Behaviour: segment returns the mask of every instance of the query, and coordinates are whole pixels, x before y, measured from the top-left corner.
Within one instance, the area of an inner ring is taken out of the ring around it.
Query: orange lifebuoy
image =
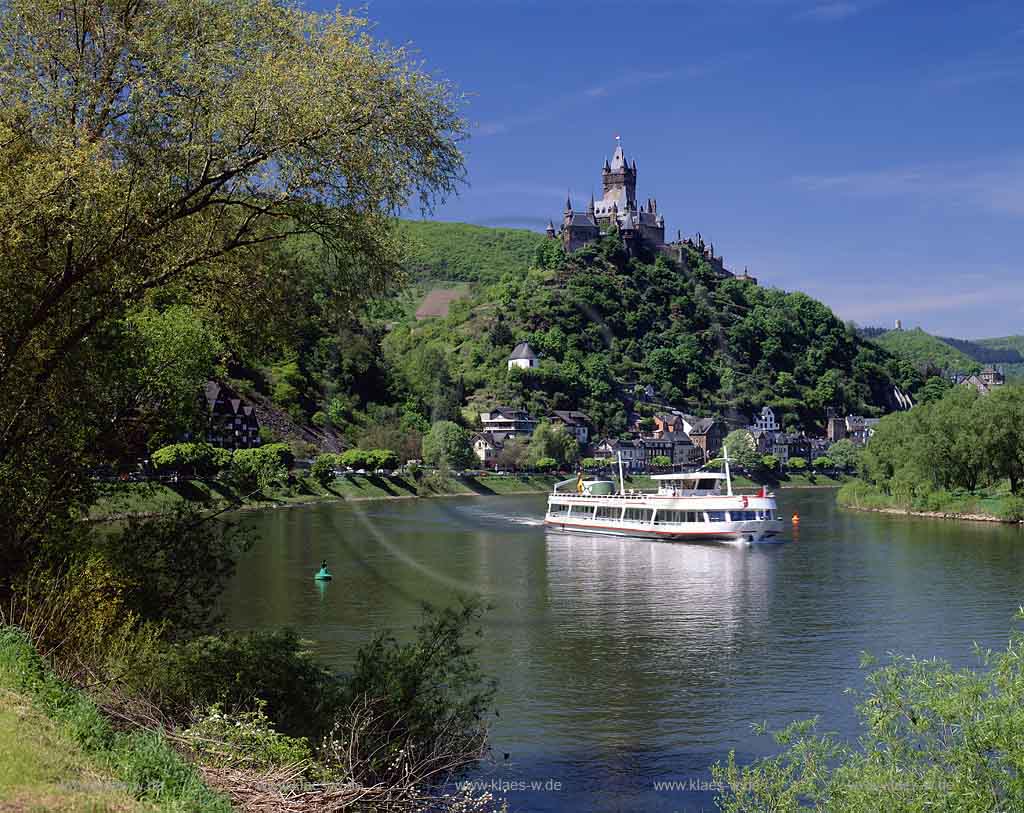
[[[794,525],[798,525],[800,521],[800,518],[798,513],[794,513],[792,516],[792,522]]]

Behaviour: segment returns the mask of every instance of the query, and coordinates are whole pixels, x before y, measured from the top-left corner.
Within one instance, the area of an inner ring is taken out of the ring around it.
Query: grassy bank
[[[230,803],[204,785],[196,769],[177,753],[159,731],[116,731],[87,695],[61,682],[50,672],[26,636],[14,627],[0,627],[0,797],[3,810],[119,811],[186,811],[198,813],[230,813]]]
[[[846,508],[944,518],[1012,522],[1024,521],[1024,500],[1009,493],[1007,488],[1001,487],[975,493],[940,491],[932,491],[925,494],[908,497],[886,494],[876,487],[861,480],[853,480],[841,487],[837,495],[837,503]]]
[[[120,483],[105,486],[101,496],[89,512],[89,519],[95,521],[167,513],[186,501],[212,510],[277,508],[325,502],[466,495],[496,495],[547,492],[558,478],[546,475],[455,477],[443,478],[426,476],[417,481],[411,477],[363,475],[353,475],[338,478],[325,485],[308,476],[298,476],[292,485],[272,488],[253,494],[243,492],[230,484],[217,481],[188,480],[174,484],[158,482]]]

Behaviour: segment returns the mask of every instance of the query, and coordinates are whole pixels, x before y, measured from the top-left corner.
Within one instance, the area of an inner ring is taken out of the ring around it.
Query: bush
[[[265,489],[275,482],[283,480],[294,462],[294,457],[288,445],[283,443],[273,443],[256,448],[236,450],[233,457],[231,473],[241,487],[248,489]]]
[[[342,466],[341,455],[333,453],[322,453],[315,458],[310,470],[311,475],[319,482],[325,485],[333,480],[335,470]]]
[[[1020,497],[1008,497],[1003,500],[1002,505],[997,514],[1000,519],[1011,521],[1024,521],[1024,498]]]
[[[294,630],[287,630],[202,637],[170,647],[141,665],[131,678],[135,689],[174,717],[184,720],[197,707],[203,708],[217,704],[231,712],[261,710],[278,730],[292,736],[321,737],[331,725],[332,717],[342,705],[342,685],[340,679],[313,659]]]
[[[234,712],[226,711],[218,704],[214,704],[204,713],[198,715],[192,725],[183,732],[185,740],[204,765],[261,772],[276,768],[290,767],[313,760],[309,741],[303,738],[289,737],[274,730],[264,710],[265,703],[257,702],[255,710]]]
[[[483,676],[467,636],[480,634],[479,622],[486,608],[479,599],[462,598],[456,607],[437,610],[424,604],[424,617],[414,641],[402,644],[388,634],[381,634],[359,652],[353,673],[347,683],[343,707],[322,753],[329,765],[338,767],[350,778],[364,785],[399,784],[418,768],[426,773],[425,782],[439,781],[477,761],[484,754],[487,732],[486,716],[495,696],[495,684]]]
[[[534,466],[538,471],[547,472],[554,470],[558,466],[558,462],[554,458],[546,457],[541,457],[535,461]]]
[[[213,446],[207,443],[195,443],[189,442],[169,445],[156,450],[151,454],[150,459],[155,468],[160,471],[175,471],[202,476],[212,475],[231,464],[232,455],[229,450]]]
[[[1018,700],[1024,693],[1024,636],[1015,631],[1005,652],[978,652],[982,668],[955,670],[946,662],[894,656],[888,664],[869,673],[867,694],[857,708],[862,728],[855,744],[843,743],[832,736],[816,734],[816,721],[796,723],[774,735],[782,753],[739,767],[732,752],[726,763],[713,766],[714,780],[723,787],[717,802],[725,813],[765,810],[793,813],[804,810],[827,810],[831,813],[944,810],[970,812],[1024,810],[1024,788],[1019,769],[1024,760],[1024,742],[1019,733],[1024,725],[1024,709]]]

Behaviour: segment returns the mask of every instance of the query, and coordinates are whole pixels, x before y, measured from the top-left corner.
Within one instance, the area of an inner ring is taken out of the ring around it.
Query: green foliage
[[[824,455],[813,459],[812,464],[815,469],[827,470],[835,468],[835,462],[829,457]]]
[[[168,443],[174,427],[151,426],[164,415],[173,424],[224,351],[280,361],[297,354],[298,372],[310,388],[299,392],[299,406],[311,412],[333,393],[319,390],[304,345],[309,325],[334,329],[371,296],[392,290],[401,270],[391,213],[452,193],[462,177],[460,102],[450,86],[427,75],[418,56],[373,40],[366,19],[342,13],[318,15],[276,0],[172,2],[75,14],[64,4],[11,0],[0,16],[0,214],[0,290],[19,293],[0,298],[0,409],[5,425],[0,454],[0,580],[22,571],[46,540],[66,532],[93,499],[89,468],[132,451],[149,432],[156,447]],[[282,370],[280,385],[298,388],[291,370]]]
[[[422,445],[423,459],[426,463],[446,469],[462,469],[473,465],[477,460],[471,445],[469,434],[461,427],[451,421],[439,421],[433,425],[428,433],[424,436]]]
[[[334,479],[334,471],[340,468],[344,465],[341,461],[342,456],[334,453],[322,453],[315,458],[312,464],[310,471],[312,477],[322,484],[328,483]]]
[[[920,405],[909,412],[890,415],[881,421],[862,455],[862,472],[864,479],[905,507],[919,508],[931,492],[960,490],[974,492],[987,485],[1009,480],[1012,494],[1020,494],[1024,482],[1024,388],[1007,384],[982,397],[971,387],[954,387],[940,400]]]
[[[558,461],[550,457],[543,456],[535,459],[531,464],[534,469],[544,472],[555,470],[558,466]]]
[[[626,429],[625,381],[651,383],[671,404],[726,413],[749,413],[766,402],[782,408],[795,424],[814,429],[826,405],[874,416],[887,407],[893,384],[918,386],[920,376],[875,345],[858,339],[826,307],[808,297],[717,278],[696,251],[689,254],[682,269],[665,257],[627,258],[613,239],[605,246],[589,247],[568,257],[542,258],[537,269],[516,273],[478,290],[465,307],[443,319],[397,324],[383,341],[384,357],[413,382],[415,377],[414,357],[430,358],[428,346],[444,359],[448,377],[463,384],[465,393],[493,403],[516,403],[539,415],[555,409],[583,409],[593,420],[597,433],[616,436]],[[526,339],[542,356],[538,368],[507,370],[505,361],[515,342]],[[427,416],[425,385],[411,385],[423,414]]]
[[[232,451],[203,443],[186,442],[168,445],[154,451],[150,457],[152,463],[158,470],[179,472],[201,476],[213,475],[230,466],[232,459]]]
[[[215,703],[200,715],[182,734],[187,744],[205,766],[262,772],[278,768],[290,768],[312,761],[312,752],[308,740],[281,734],[275,730],[265,712],[265,703],[260,701],[252,711],[229,711]]]
[[[745,429],[737,429],[729,433],[723,441],[724,447],[728,452],[731,461],[747,470],[753,470],[759,467],[761,460],[761,456],[758,452],[756,442],[751,432]]]
[[[927,378],[924,384],[918,392],[918,403],[930,403],[941,399],[952,386],[952,384],[946,377],[933,375]]]
[[[238,526],[219,520],[204,519],[191,506],[184,506],[172,513],[153,518],[131,518],[119,531],[96,536],[90,551],[102,557],[116,574],[122,585],[120,596],[126,608],[142,620],[165,624],[169,636],[183,636],[208,630],[220,620],[219,597],[234,572],[237,558],[252,545],[251,538]]]
[[[536,427],[530,438],[526,458],[527,465],[542,470],[546,468],[540,464],[542,460],[554,460],[554,465],[547,468],[573,465],[579,457],[579,445],[575,438],[566,431],[563,427],[554,425],[547,421],[541,421]]]
[[[861,450],[849,438],[843,438],[830,445],[828,452],[828,457],[832,460],[836,467],[849,471],[857,470],[861,457]]]
[[[544,238],[533,231],[503,228],[487,228],[474,225],[420,220],[416,221],[405,220],[398,222],[397,235],[402,242],[404,254],[403,265],[414,280],[478,282],[495,282],[508,272],[521,273],[531,264],[539,247],[545,243]]]
[[[766,470],[770,472],[776,472],[779,470],[780,462],[780,458],[774,454],[764,454],[760,459],[760,465]]]
[[[661,468],[667,468],[671,466],[672,462],[670,457],[662,455],[658,455],[651,458],[651,463],[654,467]]]
[[[471,638],[481,635],[480,620],[486,608],[479,599],[462,598],[455,607],[436,609],[424,604],[424,619],[416,629],[416,639],[403,644],[389,634],[381,634],[359,651],[353,672],[346,683],[344,704],[324,749],[325,759],[344,767],[354,780],[366,785],[394,781],[408,764],[421,764],[432,756],[448,755],[447,764],[438,759],[441,775],[460,769],[483,754],[487,725],[485,718],[495,697],[495,684],[481,673]],[[360,751],[354,760],[349,752],[352,747]]]
[[[723,787],[717,802],[724,813],[770,810],[788,813],[810,810],[838,813],[941,810],[971,812],[1024,809],[1024,786],[1018,769],[1024,760],[1024,745],[1019,733],[1024,726],[1024,709],[1018,701],[1024,689],[1024,637],[1015,631],[1005,652],[978,652],[981,668],[954,670],[947,662],[894,656],[887,664],[868,673],[866,693],[857,707],[862,729],[855,745],[843,742],[831,735],[817,733],[816,721],[794,724],[773,735],[782,752],[741,767],[733,755],[712,768],[715,781]]]
[[[264,490],[274,483],[283,480],[294,461],[294,456],[289,446],[283,443],[274,443],[250,449],[239,449],[234,452],[231,468],[232,475],[242,488]]]
[[[932,369],[965,372],[975,372],[981,369],[981,365],[969,356],[937,337],[928,334],[919,328],[908,330],[896,330],[890,331],[874,339],[875,343],[921,370]]]
[[[184,719],[195,709],[218,704],[230,711],[260,709],[278,730],[293,736],[321,736],[330,724],[331,715],[342,706],[340,678],[316,662],[293,630],[276,631],[201,637],[178,643],[139,665],[130,678],[133,689],[148,697],[173,716]]]
[[[600,469],[606,465],[606,461],[602,459],[589,457],[587,458],[583,458],[580,462],[581,466],[587,471],[594,471]]]
[[[787,460],[786,465],[787,468],[793,471],[800,472],[806,470],[808,466],[808,462],[806,458],[799,456],[792,456]]]
[[[182,758],[158,731],[121,732],[115,729],[87,696],[57,679],[49,670],[25,633],[13,627],[0,627],[0,686],[27,694],[45,714],[60,724],[79,745],[102,766],[111,770],[127,786],[127,790],[138,799],[158,803],[166,809],[194,811],[198,813],[229,813],[231,805],[204,785],[196,769]]]

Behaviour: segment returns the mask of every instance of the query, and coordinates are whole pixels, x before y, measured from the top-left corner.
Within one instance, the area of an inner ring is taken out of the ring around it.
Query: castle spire
[[[587,213],[593,216],[595,212],[595,198],[593,192],[592,192],[589,203]]]
[[[565,211],[569,213],[573,212],[572,205],[571,196],[571,192],[567,193],[567,197]]]
[[[555,235],[555,229],[553,221],[549,220],[549,222],[546,231],[547,236],[553,238]]]

